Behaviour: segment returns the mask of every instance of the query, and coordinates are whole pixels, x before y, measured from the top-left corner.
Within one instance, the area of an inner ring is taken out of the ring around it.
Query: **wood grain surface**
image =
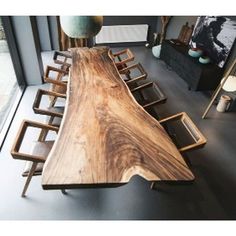
[[[187,181],[195,178],[187,166],[181,155],[162,126],[141,107],[134,99],[126,84],[122,80],[110,56],[109,49],[105,47],[98,47],[96,48],[75,48],[71,49],[72,55],[72,64],[67,92],[67,100],[65,112],[57,139],[44,166],[42,181],[43,189],[58,188],[82,187],[87,185],[112,184],[123,184],[128,182],[132,176],[137,175],[141,176],[149,181],[170,180],[176,181],[181,180]]]

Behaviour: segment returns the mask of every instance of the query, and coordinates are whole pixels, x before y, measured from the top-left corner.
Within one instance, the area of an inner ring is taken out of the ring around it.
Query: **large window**
[[[0,147],[4,139],[18,103],[23,91],[24,83],[19,81],[17,73],[19,74],[19,69],[17,72],[16,66],[20,63],[17,53],[16,46],[14,41],[14,37],[12,31],[9,17],[0,17]]]

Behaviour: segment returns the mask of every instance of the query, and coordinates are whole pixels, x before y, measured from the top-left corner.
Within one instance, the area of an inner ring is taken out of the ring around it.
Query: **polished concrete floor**
[[[149,183],[140,177],[133,177],[129,184],[117,188],[83,189],[69,190],[67,195],[63,195],[60,191],[54,190],[44,191],[41,187],[41,177],[34,177],[29,188],[27,198],[21,198],[20,195],[25,179],[20,176],[24,165],[23,161],[13,160],[10,155],[10,150],[20,123],[22,119],[44,120],[41,116],[35,115],[32,110],[33,99],[39,86],[28,87],[20,105],[0,155],[0,219],[13,219],[66,220],[120,219],[236,219],[236,140],[236,130],[235,113],[218,113],[213,106],[206,120],[202,120],[201,116],[209,100],[209,95],[199,92],[189,91],[185,82],[162,61],[153,57],[150,49],[143,47],[133,47],[133,51],[137,61],[141,62],[148,73],[149,79],[158,81],[160,86],[168,97],[167,103],[156,108],[159,117],[164,117],[182,111],[186,111],[207,138],[209,143],[202,149],[187,154],[191,164],[191,169],[195,175],[196,179],[194,183],[185,185],[171,184],[160,185],[160,190],[151,190]],[[50,52],[48,55],[44,54],[44,58],[50,58]]]

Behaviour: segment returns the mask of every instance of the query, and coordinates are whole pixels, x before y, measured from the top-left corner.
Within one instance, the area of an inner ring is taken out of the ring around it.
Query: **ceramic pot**
[[[196,48],[192,48],[190,50],[189,48],[188,54],[192,57],[196,57],[194,58],[200,57],[203,53],[204,52],[200,49]]]
[[[210,63],[210,58],[205,56],[206,57],[201,57],[199,58],[199,62],[203,64],[207,64]]]
[[[226,95],[222,95],[218,104],[216,108],[218,112],[224,112],[228,109],[230,105],[231,99],[230,97]]]
[[[152,53],[156,58],[160,58],[161,46],[162,45],[158,45],[153,47],[152,48]]]

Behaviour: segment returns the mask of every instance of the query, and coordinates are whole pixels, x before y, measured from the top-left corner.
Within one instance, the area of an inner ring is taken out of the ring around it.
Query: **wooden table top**
[[[136,102],[124,81],[121,78],[110,56],[108,47],[98,47],[96,48],[75,48],[71,49],[72,55],[72,64],[68,86],[67,95],[67,101],[64,115],[58,136],[44,166],[42,177],[42,185],[44,189],[49,189],[81,187],[96,185],[123,184],[128,182],[132,176],[137,175],[141,176],[149,181],[169,180],[174,181],[182,180],[189,181],[194,179],[193,175],[175,146],[168,135],[160,124],[151,116]]]

